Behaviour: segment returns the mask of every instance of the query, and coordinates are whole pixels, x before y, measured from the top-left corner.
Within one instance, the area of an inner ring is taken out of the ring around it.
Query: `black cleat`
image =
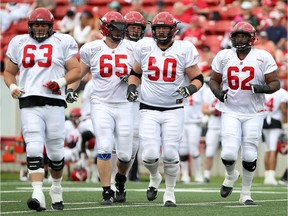
[[[245,201],[244,204],[245,205],[256,205],[256,204],[253,200],[249,200],[249,199]]]
[[[116,193],[115,197],[114,202],[118,202],[122,203],[126,202],[126,196],[125,183],[127,179],[128,178],[124,175],[120,175],[122,174],[117,173],[115,177],[115,181]]]
[[[59,202],[53,203],[51,204],[51,208],[54,210],[63,210],[64,208],[64,206],[63,201],[61,201]]]
[[[112,204],[114,201],[114,191],[110,189],[110,190],[103,191],[102,194],[103,198],[101,204],[102,205],[112,205]]]
[[[223,185],[221,187],[220,193],[221,197],[225,198],[229,196],[232,192],[233,191],[233,187],[227,187]]]
[[[29,209],[38,211],[42,211],[46,210],[46,208],[42,207],[41,207],[40,203],[37,199],[33,198],[29,198],[27,202],[27,206],[28,204]]]
[[[152,201],[156,199],[158,194],[158,190],[154,187],[149,187],[146,194],[147,194],[147,199],[150,201]]]
[[[169,200],[165,202],[164,206],[167,207],[176,207],[176,204],[173,202]]]
[[[122,183],[116,182],[115,184],[116,190],[116,194],[114,202],[122,202],[120,203],[126,202],[126,192],[125,188],[124,183]]]

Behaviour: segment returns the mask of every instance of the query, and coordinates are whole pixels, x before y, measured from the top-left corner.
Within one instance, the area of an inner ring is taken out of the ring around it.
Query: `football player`
[[[287,125],[287,112],[288,94],[286,90],[281,87],[279,90],[271,94],[265,94],[265,104],[266,118],[264,119],[263,132],[265,143],[265,148],[264,165],[265,169],[264,178],[264,185],[278,185],[277,181],[275,177],[275,171],[277,163],[277,144],[280,137],[283,132],[282,125]]]
[[[202,110],[203,114],[209,116],[207,130],[205,137],[205,142],[206,146],[205,153],[206,158],[205,159],[204,180],[205,184],[210,182],[211,170],[212,169],[214,156],[216,155],[217,150],[220,143],[220,134],[221,116],[221,112],[215,108],[216,104],[220,101],[215,97],[210,88],[206,88],[203,94],[203,101]]]
[[[129,11],[124,17],[127,26],[125,38],[128,40],[136,42],[144,37],[144,35],[146,27],[146,23],[145,19],[139,12],[135,11]],[[134,126],[133,135],[133,142],[132,157],[129,170],[130,170],[130,180],[135,180],[135,182],[138,178],[138,159],[137,159],[139,147],[139,118],[140,114],[139,109],[139,101],[135,101],[133,104],[133,108],[134,118],[133,122]],[[114,185],[115,185],[115,176],[117,172],[116,159],[113,158],[116,153],[116,152],[112,154],[113,172],[112,170],[111,185],[112,189],[116,189]],[[127,83],[128,82],[128,78],[128,74],[125,76],[120,77],[123,82]]]
[[[220,101],[215,108],[222,112],[221,117],[221,141],[222,145],[221,158],[225,168],[225,179],[221,187],[220,194],[224,199],[232,193],[234,183],[239,179],[239,171],[235,170],[235,165],[240,147],[241,145],[242,175],[242,187],[239,202],[244,205],[256,205],[251,196],[251,188],[253,177],[257,164],[257,151],[259,142],[261,135],[264,117],[264,113],[265,93],[270,94],[276,91],[280,88],[280,83],[277,76],[277,66],[271,54],[264,50],[257,49],[253,47],[256,40],[256,31],[250,23],[246,22],[239,22],[232,29],[230,36],[233,48],[221,50],[214,58],[212,64],[213,71],[209,83],[210,88],[214,94]]]
[[[128,80],[127,100],[132,102],[136,100],[138,96],[137,86],[141,83],[140,106],[140,116],[139,135],[142,148],[142,159],[145,166],[149,171],[150,175],[150,182],[146,194],[149,201],[156,200],[158,193],[158,188],[162,180],[162,177],[159,171],[160,153],[160,148],[162,145],[162,155],[164,166],[164,171],[166,188],[163,198],[164,207],[176,207],[176,201],[174,191],[176,180],[179,170],[179,157],[178,150],[180,142],[182,138],[184,121],[184,113],[183,102],[186,98],[199,90],[203,84],[203,76],[197,64],[199,60],[199,55],[195,47],[192,43],[178,40],[174,40],[177,30],[177,21],[169,12],[160,12],[154,18],[151,24],[153,38],[144,38],[136,43],[134,54],[135,56],[135,61]]]
[[[203,174],[201,157],[200,156],[199,145],[201,137],[202,131],[202,121],[203,115],[202,111],[203,97],[204,90],[209,87],[205,84],[199,91],[188,97],[188,103],[184,107],[184,132],[182,141],[179,148],[180,161],[181,173],[181,182],[185,183],[189,183],[191,179],[190,178],[190,173],[191,169],[189,166],[189,157],[190,155],[190,160],[192,164],[193,170],[194,181],[197,183],[204,183],[204,179]],[[193,133],[190,132],[193,131]]]
[[[85,44],[80,48],[81,68],[81,74],[82,78],[86,74],[91,71],[93,83],[93,91],[91,97],[91,115],[95,137],[97,141],[97,163],[99,175],[103,190],[102,194],[103,198],[101,204],[104,205],[110,205],[114,202],[126,202],[126,196],[125,183],[127,179],[126,174],[128,170],[132,154],[133,130],[133,105],[126,100],[127,83],[121,81],[120,77],[127,75],[131,68],[134,61],[133,54],[134,43],[124,39],[126,31],[126,24],[124,18],[120,13],[113,11],[109,11],[100,19],[101,25],[101,31],[104,37],[100,40],[96,40]],[[117,163],[118,171],[115,178],[116,195],[114,200],[114,192],[111,188],[111,176],[112,170],[111,155],[114,145],[114,141],[118,160]]]
[[[64,139],[65,109],[67,106],[65,99],[65,89],[67,85],[80,79],[80,66],[76,56],[78,52],[78,45],[70,35],[53,32],[54,18],[50,11],[44,8],[37,8],[31,12],[28,18],[28,34],[20,35],[16,36],[10,41],[6,55],[8,59],[5,64],[4,79],[11,92],[12,97],[19,100],[21,115],[22,131],[26,144],[27,166],[33,190],[32,196],[27,202],[28,207],[33,210],[41,211],[46,209],[45,197],[42,189],[44,174],[43,149],[45,143],[48,157],[50,173],[52,177],[52,185],[49,193],[52,200],[52,208],[55,210],[63,210],[64,206],[63,200],[61,183],[64,164]],[[69,89],[66,96],[66,100],[70,102],[77,100],[77,96],[73,93],[73,89]],[[16,76],[19,71],[19,81],[17,85]]]

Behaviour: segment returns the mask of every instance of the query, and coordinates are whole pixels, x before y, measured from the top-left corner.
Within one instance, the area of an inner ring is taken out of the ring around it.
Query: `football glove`
[[[128,84],[128,80],[129,76],[128,74],[124,75],[119,77],[121,81],[127,84]]]
[[[59,79],[54,81],[50,81],[46,83],[43,84],[43,86],[49,88],[51,90],[53,94],[56,94],[61,95],[61,93],[60,89],[64,86],[66,85],[66,79],[63,77]]]
[[[191,95],[196,92],[197,92],[197,87],[195,85],[191,84],[188,86],[181,87],[176,91],[183,96],[185,98],[189,97]]]
[[[249,84],[251,87],[252,92],[253,94],[260,93],[269,93],[270,89],[271,88],[267,85],[263,85],[253,84],[249,83]]]
[[[218,90],[214,90],[213,92],[217,99],[218,98],[222,103],[223,101],[223,103],[227,101],[227,95],[228,89],[225,90],[217,89]]]
[[[137,100],[138,96],[138,93],[137,88],[135,84],[131,84],[128,86],[127,93],[126,97],[129,102],[133,102]]]
[[[66,101],[69,103],[73,103],[77,101],[78,99],[78,94],[75,92],[74,92],[72,88],[68,88],[70,89],[67,89],[66,94]]]

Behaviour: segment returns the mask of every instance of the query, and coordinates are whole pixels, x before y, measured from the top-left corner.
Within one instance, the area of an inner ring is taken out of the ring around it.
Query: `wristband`
[[[56,82],[58,83],[60,89],[67,84],[66,79],[63,77],[55,81]]]
[[[10,91],[12,92],[19,87],[14,83],[12,83],[9,87]]]

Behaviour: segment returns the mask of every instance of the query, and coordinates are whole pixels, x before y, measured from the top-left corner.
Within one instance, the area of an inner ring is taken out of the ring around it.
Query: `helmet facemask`
[[[251,48],[253,43],[252,42],[252,38],[250,34],[246,32],[235,32],[231,34],[231,38],[232,46],[237,49],[236,50],[241,52]],[[244,34],[248,36],[246,40],[244,41],[243,37],[239,42],[236,38],[237,34]]]
[[[126,31],[126,36],[130,39],[128,40],[134,41],[136,42],[144,37],[145,29],[146,28],[139,24],[131,24],[129,25],[128,23]]]
[[[174,37],[176,33],[176,26],[162,25],[152,25],[152,36],[156,42],[162,45],[166,45],[170,43]],[[166,34],[165,30],[157,33],[156,31],[156,27],[169,27],[170,29],[170,31]]]
[[[107,29],[109,33],[109,35],[108,35],[114,42],[118,42],[122,40],[124,37],[125,36],[126,24],[121,22],[111,22],[110,25],[107,25]]]
[[[42,42],[48,38],[53,34],[53,25],[51,23],[47,22],[42,22],[38,21],[40,22],[29,22],[28,28],[28,32],[32,38],[39,42],[39,43]],[[36,29],[35,26],[33,28],[33,25],[43,25],[43,24],[47,24],[48,25],[48,29],[47,30],[43,27],[40,29]]]

